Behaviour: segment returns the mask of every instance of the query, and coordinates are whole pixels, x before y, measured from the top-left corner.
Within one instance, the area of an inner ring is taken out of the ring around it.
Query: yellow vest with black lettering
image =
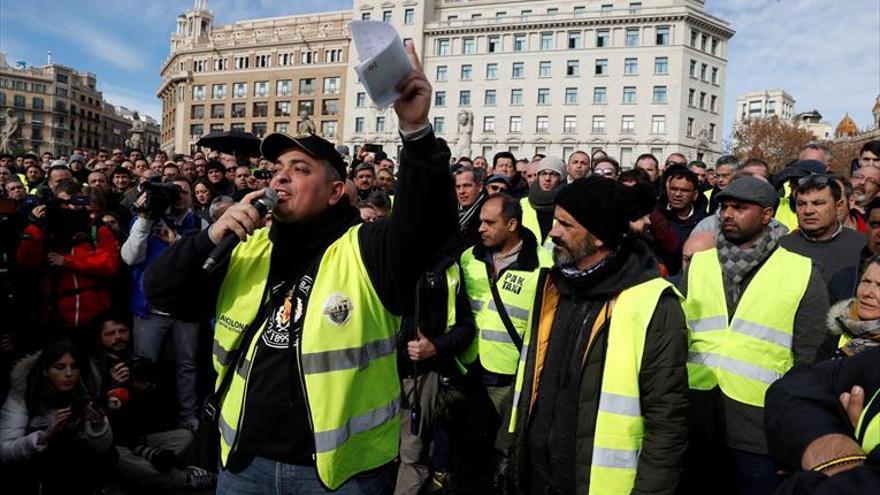
[[[880,390],[878,390],[862,411],[856,427],[856,437],[865,453],[870,454],[880,443],[880,409],[877,407],[880,402]],[[869,413],[873,416],[868,417]]]
[[[792,342],[795,315],[806,290],[812,269],[811,259],[778,247],[758,270],[742,295],[732,319],[728,314],[721,269],[716,249],[695,253],[688,271],[688,292],[685,308],[689,331],[688,375],[690,388],[697,390],[710,390],[718,386],[728,398],[757,407],[763,407],[766,389],[793,366]]]
[[[354,226],[330,245],[322,258],[305,308],[289,307],[293,319],[304,310],[302,337],[294,345],[299,363],[300,376],[314,438],[318,477],[327,488],[336,489],[356,474],[381,466],[393,460],[398,454],[400,393],[396,362],[396,343],[400,320],[385,308],[373,287],[362,260],[358,238],[359,226]],[[267,279],[272,246],[267,229],[261,229],[234,250],[218,297],[214,347],[214,364],[220,378],[227,369],[229,352],[240,344],[242,333],[256,316]],[[251,343],[240,366],[230,372],[236,373],[222,400],[220,413],[221,461],[224,465],[230,452],[235,449],[238,431],[247,414],[244,406],[250,369],[264,328],[261,328]]]
[[[637,473],[638,461],[645,429],[640,400],[639,378],[647,331],[659,300],[664,291],[675,288],[666,280],[659,277],[624,290],[615,301],[610,321],[592,453],[589,494],[596,495],[627,495],[631,493]],[[509,430],[513,434],[517,422],[518,406],[522,391],[528,350],[524,347],[515,384],[513,404]]]
[[[478,334],[477,351],[481,365],[490,372],[506,375],[513,375],[516,371],[520,353],[507,330],[497,310],[490,286],[486,263],[475,258],[473,247],[462,254],[460,263]],[[535,297],[540,271],[537,267],[532,271],[504,269],[495,283],[509,317],[520,338],[524,337]]]

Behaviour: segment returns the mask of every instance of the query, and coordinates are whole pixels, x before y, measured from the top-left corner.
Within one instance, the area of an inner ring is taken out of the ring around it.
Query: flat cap
[[[779,200],[778,194],[774,187],[764,180],[749,176],[744,176],[734,180],[722,191],[718,195],[718,200],[729,199],[736,199],[742,201],[751,202],[763,207],[771,207],[775,208]]]
[[[292,149],[298,149],[315,158],[327,160],[338,173],[341,178],[346,178],[346,165],[342,157],[331,142],[315,134],[307,134],[294,137],[283,133],[274,133],[265,137],[261,144],[261,155],[271,162],[276,162],[279,156]]]

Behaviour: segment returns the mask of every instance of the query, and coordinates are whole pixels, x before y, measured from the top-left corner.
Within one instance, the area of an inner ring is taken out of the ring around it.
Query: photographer
[[[149,305],[143,292],[143,277],[147,268],[166,248],[185,235],[194,234],[207,227],[207,222],[192,213],[192,193],[190,183],[182,178],[171,183],[146,182],[142,184],[144,191],[135,204],[139,214],[130,227],[130,236],[122,246],[121,257],[131,268],[130,309],[134,316],[135,352],[157,363],[166,334],[171,333],[177,369],[177,391],[180,424],[194,431],[197,425],[196,410],[196,356],[199,322],[175,319]]]
[[[101,397],[106,397],[108,413],[118,455],[117,468],[122,479],[139,485],[166,490],[178,490],[186,488],[203,489],[213,487],[215,476],[202,469],[192,466],[184,468],[183,462],[194,437],[189,430],[162,428],[162,406],[155,387],[155,365],[147,358],[133,355],[131,348],[131,333],[127,315],[111,310],[96,318],[96,352],[93,360],[105,386]]]
[[[112,470],[112,432],[105,414],[92,400],[99,389],[97,375],[88,365],[88,360],[81,358],[72,343],[62,339],[49,344],[46,348],[19,361],[13,369],[11,391],[0,412],[0,462],[13,468],[4,476],[3,487],[11,493],[19,493],[32,490],[35,483],[41,483],[41,493],[87,493],[99,486]]]
[[[89,325],[95,316],[111,305],[111,297],[107,281],[116,274],[119,268],[119,246],[112,231],[105,226],[91,222],[88,209],[90,198],[81,195],[81,187],[74,180],[61,180],[54,188],[54,196],[45,204],[36,206],[31,213],[32,223],[26,227],[17,250],[17,260],[20,266],[42,281],[43,289],[44,321],[52,330],[66,332],[77,341],[85,336],[71,331]]]

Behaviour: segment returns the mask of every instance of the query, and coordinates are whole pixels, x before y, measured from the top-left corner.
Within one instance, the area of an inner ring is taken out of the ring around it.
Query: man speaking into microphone
[[[345,195],[345,164],[331,143],[315,135],[293,137],[278,133],[265,137],[260,153],[276,164],[270,187],[277,195],[271,227],[258,229],[260,214],[252,204],[266,193],[256,190],[228,209],[210,229],[173,245],[148,270],[144,286],[150,302],[168,313],[216,318],[213,351],[219,399],[216,416],[220,433],[220,464],[217,494],[314,493],[370,494],[383,492],[389,480],[388,464],[398,455],[400,394],[395,351],[401,308],[412,294],[416,280],[455,228],[455,202],[447,146],[436,138],[428,121],[432,89],[410,44],[406,51],[414,68],[398,85],[401,96],[395,103],[403,145],[394,214],[390,219],[361,225],[359,213]],[[202,267],[214,247],[230,234],[244,240],[208,275]]]

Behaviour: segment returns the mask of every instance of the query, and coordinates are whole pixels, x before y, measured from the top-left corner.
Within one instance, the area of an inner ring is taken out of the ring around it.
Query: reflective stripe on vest
[[[741,297],[732,320],[728,315],[720,263],[715,249],[696,253],[688,271],[688,296],[684,306],[689,329],[689,347],[688,370],[690,389],[709,390],[718,386],[727,397],[752,406],[763,407],[765,393],[768,387],[794,365],[792,350],[794,317],[806,290],[812,268],[809,259],[779,247],[759,269]]]
[[[470,300],[478,335],[477,352],[482,366],[488,371],[499,374],[512,375],[516,372],[520,352],[515,345],[500,316],[490,288],[486,264],[474,257],[472,248],[462,254],[460,263],[468,296]],[[520,337],[524,336],[535,297],[540,271],[538,267],[534,271],[504,270],[495,284],[515,329]]]
[[[371,283],[361,258],[357,226],[350,229],[330,246],[321,260],[305,310],[302,337],[296,348],[316,449],[316,465],[320,481],[330,489],[335,489],[357,474],[386,464],[397,457],[400,425],[400,393],[396,365],[396,333],[399,327],[399,318],[392,315],[383,306]],[[217,328],[219,333],[215,333],[215,366],[220,367],[229,351],[239,343],[231,334],[244,329],[256,315],[266,278],[271,250],[266,228],[235,248],[218,300]],[[220,413],[221,461],[224,465],[237,440],[237,431],[248,413],[244,406],[249,375],[263,330],[252,341],[223,399]]]
[[[877,406],[880,401],[880,390],[878,390],[862,411],[855,430],[857,435],[857,439],[861,445],[864,452],[870,454],[880,443],[880,407]],[[872,414],[869,420],[868,414]],[[866,427],[865,421],[869,421]]]

